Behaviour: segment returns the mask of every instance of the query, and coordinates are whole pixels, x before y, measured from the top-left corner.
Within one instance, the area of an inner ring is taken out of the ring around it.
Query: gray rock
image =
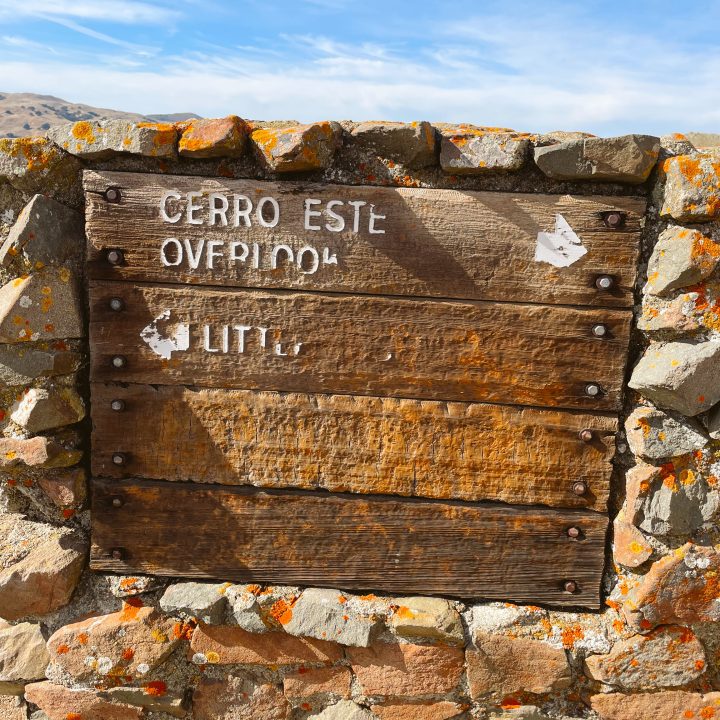
[[[639,329],[647,333],[678,336],[694,332],[701,327],[700,321],[703,316],[697,313],[696,304],[700,294],[694,292],[686,292],[671,300],[645,294],[642,300],[642,311],[637,322]]]
[[[81,254],[84,246],[84,225],[82,215],[51,198],[37,193],[21,212],[0,250],[0,264],[8,265],[22,253],[33,266],[41,265],[60,264]]]
[[[535,163],[546,176],[557,179],[607,181],[639,184],[644,182],[649,176],[658,159],[660,147],[659,137],[634,134],[608,138],[591,138],[570,141],[548,146],[535,148]]]
[[[351,133],[358,145],[370,148],[380,156],[400,163],[410,168],[419,168],[435,164],[437,159],[436,150],[436,134],[434,128],[426,121],[409,123],[389,122],[367,122],[359,124]]]
[[[495,132],[467,129],[473,126],[458,126],[456,133],[449,129],[443,130],[441,142],[440,163],[443,170],[448,173],[466,175],[482,174],[490,172],[519,170],[527,162],[531,148],[531,143],[526,137],[522,137],[515,133]]]
[[[712,409],[704,421],[711,439],[720,440],[720,404]]]
[[[228,585],[207,583],[188,582],[174,584],[167,588],[160,600],[160,608],[167,613],[181,613],[198,619],[209,624],[219,624],[223,622],[227,600],[224,593]]]
[[[304,125],[296,125],[289,127],[280,127],[256,126],[251,135],[251,141],[261,162],[274,172],[298,172],[323,169],[331,165],[335,154],[342,141],[342,128],[337,122],[323,122]]]
[[[8,626],[0,629],[0,682],[27,682],[45,678],[45,672],[50,659],[39,625],[24,622],[13,626]]]
[[[669,216],[681,222],[706,222],[720,217],[720,161],[711,153],[695,153],[669,158],[663,164],[665,175],[664,197],[660,213],[663,217]]]
[[[82,318],[82,308],[78,289],[69,271],[65,268],[53,269],[49,268],[28,276],[14,279],[0,289],[0,342],[13,343],[33,341],[83,337],[85,333]]]
[[[76,423],[83,419],[85,415],[85,408],[83,400],[74,388],[34,388],[29,390],[17,404],[11,415],[11,420],[19,425],[32,434]]]
[[[628,385],[658,405],[673,409],[685,415],[694,416],[709,409],[720,400],[720,342],[716,341],[696,343],[678,342],[654,343],[649,346],[635,367]]]
[[[701,424],[697,421],[672,412],[667,412],[650,407],[637,407],[624,423],[629,447],[635,455],[651,461],[659,461],[688,453],[706,446],[709,440]]]
[[[678,462],[671,470],[665,466],[659,480],[653,484],[649,493],[643,498],[638,516],[643,518],[639,523],[640,529],[655,536],[687,537],[707,523],[712,521],[720,506],[720,493],[709,485],[698,469]]]
[[[116,687],[99,693],[101,697],[129,705],[141,707],[152,712],[165,713],[174,717],[186,717],[187,711],[183,705],[183,697],[179,694],[169,692],[163,695],[154,695],[146,693],[143,688],[125,687]]]
[[[533,143],[534,147],[542,147],[550,145],[555,145],[560,143],[597,137],[589,133],[578,131],[565,131],[557,130],[542,134],[536,136]]]
[[[126,153],[151,157],[175,157],[177,152],[178,130],[173,125],[166,123],[136,123],[117,119],[100,121],[82,121],[54,127],[48,131],[47,136],[66,151],[79,157],[97,159],[107,158],[119,153]]]
[[[307,720],[376,720],[376,716],[368,710],[349,700],[343,700],[335,704],[327,707],[319,713],[308,716]]]
[[[27,385],[39,378],[71,374],[79,368],[81,360],[81,355],[75,352],[58,350],[45,350],[19,345],[0,346],[0,385],[11,386]]]
[[[660,144],[663,157],[681,155],[696,152],[696,148],[690,140],[683,134],[676,133],[674,134],[667,134],[660,137]]]
[[[230,618],[232,622],[249,632],[257,633],[261,633],[265,632],[269,629],[262,619],[262,609],[255,594],[249,590],[247,585],[233,585],[226,590],[225,595],[228,605]]]
[[[304,591],[292,607],[292,615],[288,622],[282,624],[288,634],[304,637],[312,637],[351,646],[367,647],[382,629],[383,625],[382,621],[373,615],[365,615],[353,609],[343,594],[339,590],[310,588]]]
[[[445,599],[428,597],[401,597],[395,599],[393,604],[397,608],[390,618],[390,625],[397,636],[413,641],[420,639],[437,640],[450,644],[464,644],[464,635],[462,623],[459,614],[451,602]]]
[[[655,295],[665,295],[674,290],[698,283],[712,274],[720,260],[720,245],[698,231],[676,226],[671,226],[662,232],[648,263],[647,275],[648,281],[643,292]]]

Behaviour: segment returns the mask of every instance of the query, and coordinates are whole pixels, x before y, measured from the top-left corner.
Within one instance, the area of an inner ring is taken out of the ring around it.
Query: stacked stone
[[[5,540],[0,548],[0,714],[9,720],[104,720],[190,718],[197,720],[362,720],[525,719],[600,717],[604,720],[720,717],[716,622],[720,606],[716,440],[720,438],[718,365],[720,292],[713,276],[720,253],[720,155],[698,151],[683,137],[595,138],[583,133],[522,134],[504,128],[418,123],[258,123],[234,117],[171,124],[81,122],[53,130],[45,140],[0,140],[0,473],[0,522]],[[86,573],[85,475],[80,464],[88,438],[83,419],[87,385],[81,369],[87,364],[81,296],[83,238],[81,168],[260,178],[301,177],[338,183],[487,190],[650,195],[645,235],[649,257],[639,325],[650,341],[633,372],[631,386],[640,393],[626,420],[628,477],[614,533],[615,571],[605,613],[558,612],[503,603],[464,604],[440,598],[362,596],[328,589],[184,582]]]

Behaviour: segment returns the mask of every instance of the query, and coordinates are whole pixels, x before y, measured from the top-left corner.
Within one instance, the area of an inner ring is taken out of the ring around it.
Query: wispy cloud
[[[152,56],[159,52],[157,48],[135,44],[109,35],[95,30],[80,24],[72,20],[59,18],[47,18],[57,24],[98,41],[126,49],[132,52],[148,56]]]
[[[115,0],[111,2],[76,0],[0,0],[0,16],[21,17],[58,17],[108,21],[116,23],[159,23],[179,17],[179,13],[170,7],[133,0]]]

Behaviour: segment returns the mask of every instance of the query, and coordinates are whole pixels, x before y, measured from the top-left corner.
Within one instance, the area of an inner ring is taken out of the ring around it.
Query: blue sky
[[[461,122],[510,127],[521,131],[584,130],[604,135],[632,132],[720,131],[720,2],[643,1],[523,2],[364,0],[81,0],[0,0],[0,91],[52,94],[74,102],[144,113],[191,111],[211,117],[234,113],[250,119],[377,119]]]

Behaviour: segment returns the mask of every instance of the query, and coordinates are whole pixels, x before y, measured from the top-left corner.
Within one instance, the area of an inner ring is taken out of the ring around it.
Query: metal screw
[[[112,506],[116,508],[118,508],[122,507],[123,503],[123,501],[121,497],[112,497]]]
[[[626,217],[625,213],[617,211],[612,211],[604,213],[603,218],[605,225],[609,228],[613,229],[617,229],[621,227],[625,224]]]
[[[584,496],[588,489],[588,484],[584,481],[580,480],[573,483],[572,489],[574,493],[579,496]]]
[[[578,590],[578,586],[575,580],[566,580],[563,585],[564,591],[570,594],[575,594]]]
[[[118,266],[124,262],[124,255],[122,250],[112,249],[107,252],[106,256],[109,263],[114,266]]]
[[[108,188],[104,194],[105,199],[107,202],[116,203],[120,202],[121,196],[120,190],[117,188]]]
[[[608,275],[601,275],[596,278],[595,283],[596,287],[601,290],[609,290],[613,288],[615,284],[615,280],[612,276]]]
[[[592,327],[592,334],[596,337],[601,338],[605,337],[608,333],[608,329],[606,325],[602,324],[597,324]]]
[[[124,310],[125,304],[122,298],[116,297],[112,297],[109,302],[109,306],[112,311],[118,312]]]
[[[110,406],[111,410],[117,412],[121,412],[125,410],[126,404],[124,400],[120,399],[115,399],[111,401]]]
[[[582,430],[578,434],[580,439],[584,442],[588,443],[592,441],[594,437],[594,434],[592,430],[587,428]]]
[[[119,369],[126,367],[127,363],[126,357],[121,355],[117,355],[112,357],[111,363],[114,368]]]
[[[124,453],[114,453],[112,456],[112,460],[113,464],[120,466],[126,464],[127,458]]]
[[[110,554],[113,560],[119,561],[123,560],[125,556],[125,551],[121,548],[115,548],[111,550]]]
[[[581,535],[581,529],[575,526],[573,526],[568,528],[566,532],[568,537],[572,539],[578,539]]]
[[[585,394],[589,397],[594,397],[592,398],[598,397],[601,393],[601,387],[596,383],[588,383],[585,387]]]

